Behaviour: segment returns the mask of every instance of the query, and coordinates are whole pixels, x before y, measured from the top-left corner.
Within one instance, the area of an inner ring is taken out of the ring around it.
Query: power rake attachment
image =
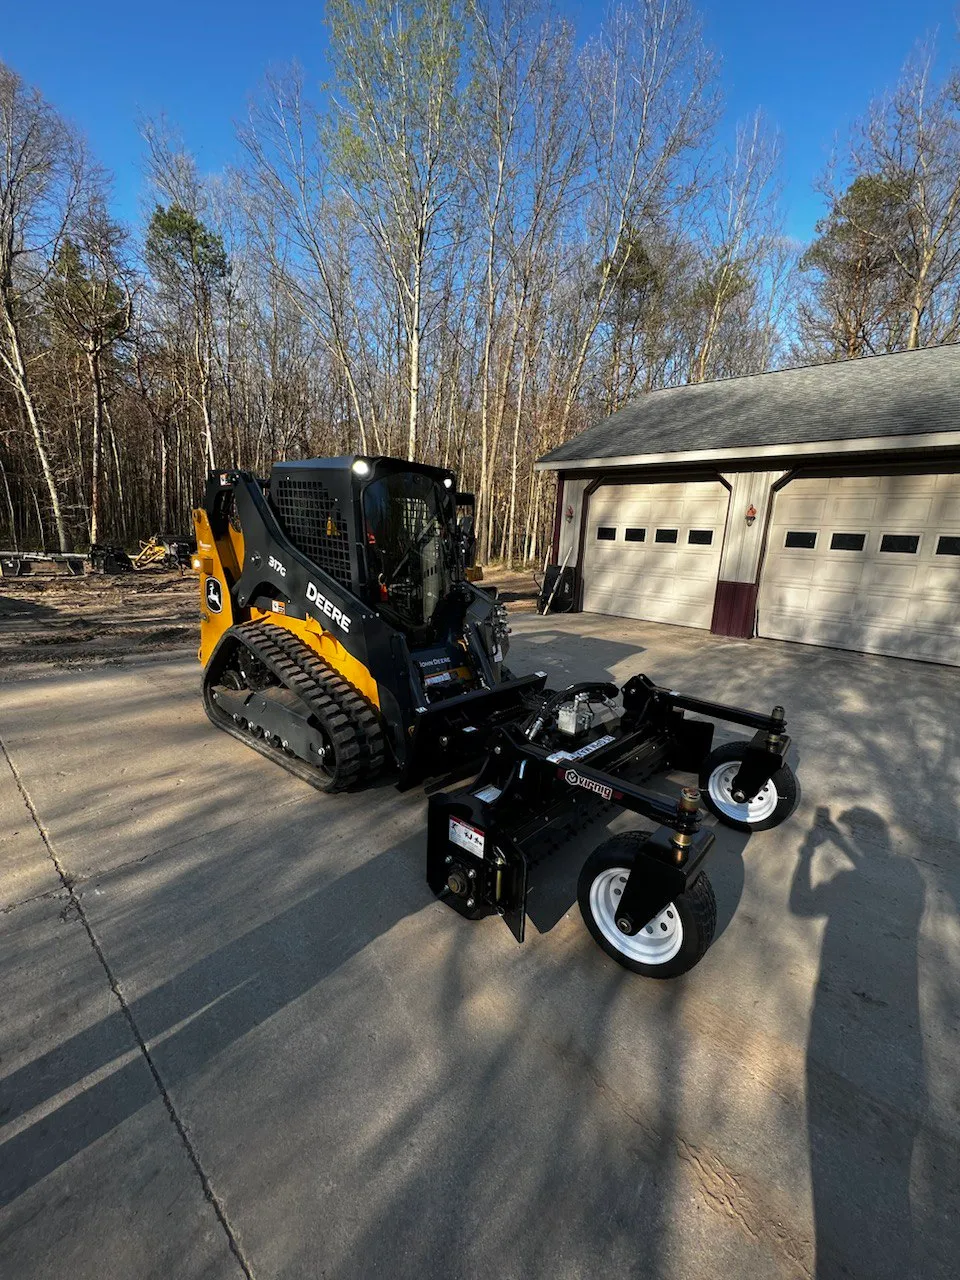
[[[621,689],[606,683],[580,683],[553,695],[544,690],[525,721],[500,725],[489,739],[489,754],[476,780],[456,791],[430,797],[428,821],[427,881],[438,898],[469,919],[499,914],[519,943],[524,939],[527,900],[533,868],[607,805],[630,811],[659,825],[650,834],[631,832],[607,839],[588,856],[578,879],[578,903],[587,927],[599,946],[622,966],[649,977],[672,978],[692,968],[708,950],[716,924],[715,898],[703,866],[715,837],[701,827],[700,799],[722,822],[747,832],[771,827],[784,820],[796,805],[797,783],[784,760],[790,744],[781,706],[768,716],[681,695],[637,675]],[[642,783],[665,768],[697,773],[700,787],[684,787],[675,802],[645,790]],[[712,749],[715,719],[754,728],[753,739]],[[608,714],[597,725],[591,708],[603,703]],[[618,692],[624,697],[621,715],[612,710]],[[687,711],[712,719],[690,719]]]
[[[623,687],[593,681],[550,692],[543,672],[516,675],[507,664],[511,627],[495,587],[484,588],[470,579],[473,551],[472,494],[459,492],[452,471],[398,459],[352,456],[275,463],[267,479],[239,470],[210,472],[203,505],[194,512],[204,706],[212,724],[324,793],[357,791],[386,773],[403,790],[430,778],[476,776],[470,785],[430,800],[427,877],[433,892],[468,918],[498,913],[522,941],[531,870],[550,848],[567,840],[606,804],[630,810],[658,824],[651,836],[634,832],[608,841],[591,854],[580,877],[579,905],[599,946],[625,967],[661,978],[687,971],[705,953],[714,932],[716,905],[703,865],[713,837],[700,828],[699,800],[723,822],[747,832],[775,826],[790,814],[797,798],[781,707],[768,716],[679,695],[638,674]],[[642,789],[644,781],[665,768],[693,771],[700,780],[674,803]],[[755,736],[713,750],[714,719],[745,725]]]

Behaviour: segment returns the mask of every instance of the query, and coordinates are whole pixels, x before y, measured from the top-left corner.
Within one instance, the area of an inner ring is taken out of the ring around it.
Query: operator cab
[[[463,580],[456,529],[456,505],[451,481],[447,479],[446,488],[439,477],[419,470],[390,471],[372,478],[364,487],[362,500],[368,576],[375,605],[394,617],[404,628],[416,632],[429,627],[455,583]]]
[[[270,505],[286,538],[309,560],[403,634],[421,683],[423,700],[427,704],[501,682],[500,668],[507,648],[507,620],[494,591],[482,592],[466,580],[465,568],[472,560],[472,519],[458,523],[458,506],[473,507],[472,495],[457,492],[454,473],[441,468],[389,458],[349,456],[275,463],[268,487]]]

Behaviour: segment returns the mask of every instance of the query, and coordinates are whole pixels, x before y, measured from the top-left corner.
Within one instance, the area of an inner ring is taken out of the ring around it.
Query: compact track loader
[[[597,943],[616,961],[637,972],[664,978],[689,970],[710,946],[716,905],[703,865],[714,835],[701,827],[700,800],[722,821],[747,832],[775,826],[791,813],[797,798],[782,707],[765,715],[681,695],[637,674],[622,687],[598,680],[550,691],[545,672],[517,676],[505,664],[510,637],[506,612],[495,590],[467,581],[472,555],[472,495],[458,492],[451,471],[394,459],[351,456],[274,464],[268,481],[242,471],[211,472],[202,509],[194,513],[200,593],[204,705],[213,723],[323,792],[357,788],[388,771],[402,789],[427,779],[473,778],[456,789],[430,796],[426,877],[435,895],[469,919],[497,913],[522,942],[532,868],[609,804],[659,823],[653,834],[630,833],[604,842],[586,861],[577,887],[582,914]],[[664,769],[690,770],[699,778],[674,801],[643,789],[643,782]],[[714,719],[749,726],[753,738],[713,749]]]

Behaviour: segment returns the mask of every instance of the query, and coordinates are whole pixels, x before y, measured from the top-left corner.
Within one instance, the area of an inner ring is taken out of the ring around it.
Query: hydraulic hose
[[[534,742],[561,704],[581,694],[594,694],[597,700],[607,700],[615,698],[619,692],[618,686],[609,682],[590,681],[573,684],[550,696],[537,712],[524,724],[522,731],[529,742]]]

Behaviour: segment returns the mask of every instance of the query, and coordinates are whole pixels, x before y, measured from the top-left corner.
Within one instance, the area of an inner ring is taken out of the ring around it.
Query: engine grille
[[[291,542],[300,552],[347,589],[352,588],[350,549],[348,528],[340,510],[340,504],[319,481],[312,479],[282,478],[271,485],[271,499],[281,527]]]

